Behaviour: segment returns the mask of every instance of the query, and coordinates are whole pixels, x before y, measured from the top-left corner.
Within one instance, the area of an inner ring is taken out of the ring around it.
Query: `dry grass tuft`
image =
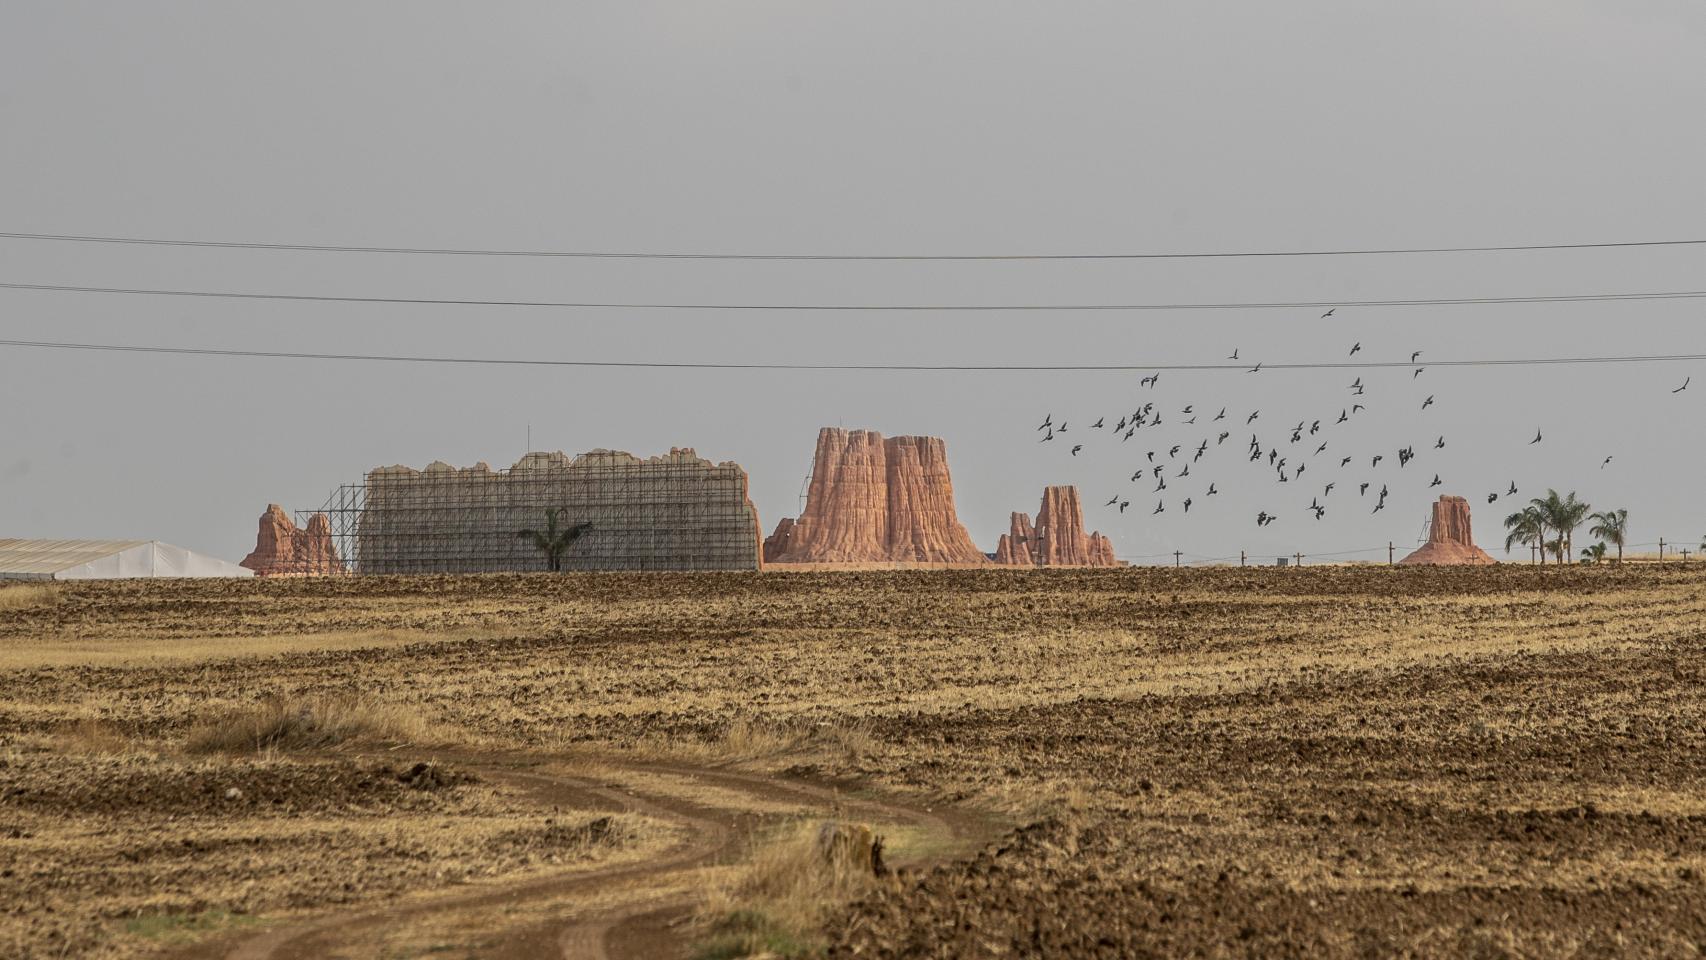
[[[61,587],[56,584],[45,584],[28,583],[14,585],[0,586],[0,611],[19,611],[51,608],[61,601]]]
[[[190,731],[186,747],[193,752],[232,752],[323,747],[358,739],[419,743],[428,738],[428,723],[413,709],[374,702],[349,693],[290,699],[275,696],[201,722]]]
[[[786,828],[777,838],[758,847],[750,861],[723,882],[709,889],[700,917],[710,933],[699,954],[702,960],[763,956],[815,956],[821,949],[821,930],[831,908],[870,892],[887,873],[882,863],[883,840],[866,825],[826,822],[803,821]]]

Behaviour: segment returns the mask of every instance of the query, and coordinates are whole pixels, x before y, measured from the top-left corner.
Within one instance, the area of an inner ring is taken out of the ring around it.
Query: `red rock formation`
[[[1013,565],[1034,565],[1031,545],[1035,538],[1035,530],[1027,513],[1015,512],[1010,515],[1010,533],[1001,535],[994,559],[995,563]]]
[[[778,523],[774,532],[768,537],[764,539],[762,549],[762,558],[765,563],[775,562],[779,557],[786,553],[791,542],[796,522],[791,518],[782,518]]]
[[[772,558],[779,563],[941,562],[968,563],[987,562],[957,518],[944,442],[937,438],[912,436],[884,439],[878,432],[823,428],[819,434],[805,510],[781,540],[782,524],[771,538],[779,550]]]
[[[1432,518],[1428,541],[1421,547],[1401,560],[1400,564],[1423,565],[1481,565],[1497,562],[1473,543],[1469,503],[1464,498],[1455,496],[1441,496],[1432,508]]]
[[[1119,566],[1111,541],[1099,533],[1085,533],[1080,496],[1075,486],[1052,486],[1045,489],[1034,527],[1027,514],[1013,513],[1010,533],[1002,536],[995,557],[997,563],[1021,565]]]
[[[299,529],[279,505],[271,504],[261,516],[255,549],[239,565],[252,570],[259,576],[335,575],[348,572],[338,556],[332,539],[329,519],[325,513],[316,513],[310,517],[306,530]]]
[[[1109,538],[1097,532],[1091,532],[1090,537],[1090,566],[1117,566],[1122,565],[1115,555],[1113,544]]]

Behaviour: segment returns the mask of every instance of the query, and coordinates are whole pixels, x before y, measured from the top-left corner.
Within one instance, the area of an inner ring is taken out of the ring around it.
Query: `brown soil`
[[[830,956],[1697,956],[1706,942],[1706,671],[1706,567],[967,571],[773,575],[492,577],[70,585],[53,604],[0,617],[0,953],[9,956],[284,956],[666,956],[690,949],[700,872],[742,855],[754,830],[794,815],[842,811],[931,836],[896,880],[833,912],[823,934]],[[185,755],[182,738],[206,717],[262,698],[349,694],[415,710],[459,747],[375,746],[272,756]],[[955,846],[1001,818],[1024,825],[972,851]]]

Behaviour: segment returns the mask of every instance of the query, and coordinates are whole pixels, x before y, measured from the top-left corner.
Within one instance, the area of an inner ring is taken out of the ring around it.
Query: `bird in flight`
[[[1222,444],[1230,435],[1228,431],[1224,431],[1219,434],[1216,445]]]
[[[1323,496],[1329,495],[1336,485],[1334,482],[1329,482],[1324,489]]]
[[[1104,506],[1109,506],[1117,504],[1119,500],[1119,495],[1117,494],[1109,500]]]
[[[1239,358],[1239,351],[1236,347],[1228,358],[1228,359],[1237,361]]]
[[[1355,343],[1348,354],[1353,356],[1361,350],[1361,346],[1360,341]]]
[[[1054,433],[1051,429],[1040,442],[1046,442],[1050,441],[1054,439]]]
[[[1169,449],[1168,454],[1169,458],[1176,457],[1181,448],[1181,445],[1175,444]]]
[[[1348,456],[1341,459],[1341,468],[1348,465],[1352,460],[1354,458]]]
[[[1218,421],[1225,418],[1227,408],[1223,407],[1213,420]]]
[[[1603,461],[1601,465],[1601,469],[1608,465],[1612,462],[1613,458],[1612,456],[1607,456]]]
[[[1204,495],[1208,496],[1217,495],[1218,491],[1216,488],[1215,484],[1211,482],[1211,484],[1206,494]]]
[[[1445,442],[1443,436],[1441,436],[1436,440],[1436,444],[1434,445],[1435,449],[1443,449],[1445,446]]]
[[[1166,485],[1164,476],[1163,477],[1158,478],[1158,486],[1151,492],[1159,492],[1165,490],[1167,485]]]
[[[1076,456],[1082,448],[1083,444],[1077,444],[1072,447],[1070,452],[1072,456]]]
[[[1052,414],[1047,414],[1043,422],[1037,429],[1037,431],[1041,431],[1051,426],[1052,420]]]
[[[1130,478],[1129,482],[1134,482],[1143,475],[1144,471],[1141,469],[1133,473]]]
[[[1262,367],[1262,363],[1258,362],[1254,367],[1245,372],[1250,373],[1255,373],[1260,371]]]
[[[1411,358],[1410,363],[1415,364],[1423,351],[1418,350],[1413,352]]]
[[[1385,503],[1384,499],[1380,499],[1370,513],[1378,512],[1384,509]]]
[[[1335,423],[1342,424],[1348,420],[1348,411],[1342,409],[1341,415]]]
[[[1529,445],[1538,444],[1542,439],[1542,435],[1540,430],[1538,430],[1534,439],[1530,441]]]
[[[1434,395],[1429,395],[1424,401],[1422,405],[1422,409],[1425,409],[1434,404]]]
[[[1184,499],[1182,504],[1184,512],[1188,513],[1193,501],[1188,497]]]
[[[1350,386],[1349,389],[1360,391],[1363,387],[1362,381],[1359,376]]]
[[[1271,520],[1272,518],[1264,511],[1259,511],[1257,519],[1258,527],[1266,526]]]
[[[1194,412],[1194,404],[1192,405],[1187,405],[1181,412],[1184,414],[1190,414]]]
[[[1491,504],[1497,501],[1500,495],[1496,492],[1488,493],[1487,503]]]
[[[1377,454],[1372,457],[1371,467],[1377,467],[1383,458],[1383,455],[1379,455]]]
[[[1673,394],[1682,392],[1682,391],[1686,390],[1691,380],[1691,376],[1685,378],[1685,383],[1671,391]]]
[[[1119,511],[1123,514],[1129,505],[1129,501],[1122,501],[1119,505]]]
[[[1164,511],[1164,502],[1159,500],[1157,506],[1153,512],[1152,510],[1152,515],[1158,514]]]
[[[1151,450],[1146,453],[1146,455],[1148,462],[1153,463],[1155,451]]]
[[[1062,423],[1058,426],[1057,430],[1062,433],[1067,432],[1068,428],[1068,421],[1063,419]]]
[[[1436,473],[1433,478],[1432,482],[1430,483],[1430,487],[1436,487],[1442,484],[1440,476]]]
[[[1189,476],[1190,470],[1190,464],[1188,463],[1183,466],[1183,469],[1175,476],[1179,478]]]
[[[1336,307],[1328,310],[1328,311],[1321,315],[1321,319],[1324,319],[1333,316],[1336,311]]]
[[[1250,414],[1246,421],[1247,425],[1253,422],[1258,418],[1259,414],[1259,409]]]
[[[1515,495],[1517,492],[1517,487],[1512,481],[1507,492],[1507,495]]]
[[[1096,422],[1091,425],[1091,428],[1096,429],[1102,429],[1104,426],[1104,418],[1099,418]]]
[[[1365,406],[1358,404],[1353,404],[1351,410],[1353,414],[1367,409]]]
[[[1324,452],[1328,445],[1328,442],[1323,442],[1318,448],[1315,452],[1315,455],[1318,455],[1322,452]]]
[[[1425,367],[1418,367],[1413,373],[1412,380],[1419,376],[1419,374],[1425,370]]]
[[[1366,495],[1367,490],[1371,484],[1368,482],[1361,482],[1359,489],[1359,496],[1363,496]]]

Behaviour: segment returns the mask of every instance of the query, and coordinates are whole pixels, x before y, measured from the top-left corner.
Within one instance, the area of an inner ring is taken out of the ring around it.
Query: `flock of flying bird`
[[[1328,456],[1333,428],[1350,422],[1368,410],[1360,401],[1367,388],[1360,376],[1346,386],[1346,402],[1336,416],[1301,420],[1267,439],[1253,431],[1245,445],[1244,463],[1263,469],[1275,484],[1302,483],[1314,464],[1317,470],[1344,471],[1365,460],[1369,471],[1377,471],[1388,461],[1385,451],[1342,456],[1338,449]],[[1168,440],[1146,450],[1127,483],[1153,480],[1157,501],[1151,515],[1167,512],[1170,499],[1186,515],[1198,499],[1220,495],[1218,481],[1202,476],[1200,463],[1212,448],[1222,447],[1232,436],[1239,415],[1221,406],[1202,426],[1208,427],[1194,447]],[[1208,407],[1199,412],[1195,404],[1186,404],[1176,410],[1164,410],[1153,400],[1119,414],[1112,425],[1104,415],[1086,427],[1089,437],[1128,443],[1142,435],[1158,436],[1165,423],[1191,428],[1208,415]],[[1378,473],[1374,479],[1356,479],[1357,496],[1365,502],[1371,490],[1379,483],[1371,513],[1383,511],[1392,490]],[[1340,484],[1338,472],[1325,479],[1304,510],[1318,521],[1327,515],[1326,501]],[[1044,444],[1078,437],[1066,419],[1056,423],[1052,412],[1036,427]],[[1397,471],[1404,471],[1418,456],[1413,444],[1392,451]],[[1122,515],[1131,505],[1131,496],[1123,490],[1108,499],[1103,507],[1116,507]],[[1485,495],[1488,504],[1519,493],[1515,481],[1502,491],[1496,489]],[[1280,516],[1264,508],[1255,515],[1258,528],[1272,525]],[[1420,363],[1422,350],[1411,353],[1412,383],[1428,369]],[[1259,432],[1260,408],[1243,415],[1243,426]],[[1158,390],[1160,372],[1141,378],[1139,386],[1150,391]],[[1430,393],[1419,404],[1423,412],[1434,406],[1435,397]],[[1443,432],[1430,445],[1435,451],[1447,448]],[[1077,457],[1085,443],[1070,442],[1070,454]],[[1436,471],[1427,487],[1440,487],[1444,481]],[[1349,356],[1355,356],[1363,350],[1360,340],[1351,346]],[[1259,362],[1244,372],[1259,375],[1263,365]],[[1540,444],[1544,438],[1539,429],[1528,445]],[[1690,381],[1686,379],[1672,394],[1687,390]],[[1239,361],[1239,351],[1235,348],[1227,359]],[[1613,461],[1607,455],[1600,469]]]

